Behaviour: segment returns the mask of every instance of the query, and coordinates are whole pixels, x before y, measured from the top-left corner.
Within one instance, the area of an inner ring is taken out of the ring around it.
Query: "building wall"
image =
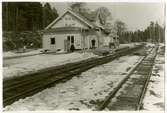
[[[88,48],[92,48],[92,40],[95,40],[95,47],[99,47],[99,37],[97,33],[95,32],[97,31],[91,30],[88,32],[86,32],[85,37],[85,41],[86,45],[85,43],[85,48],[90,49]]]
[[[105,45],[105,41],[104,43],[106,37],[107,37],[103,32],[103,31],[89,30],[89,31],[85,33],[81,33],[83,34],[83,37],[85,37],[85,48],[89,48],[88,49],[92,47],[92,43],[91,45],[92,42],[90,41],[95,40],[96,41],[95,46],[96,47],[101,47]],[[83,39],[82,42],[83,43],[84,43]]]
[[[88,29],[90,28],[84,23],[74,16],[68,12],[66,14],[51,27],[51,29],[65,27],[75,27],[89,30],[85,32],[77,31],[73,32],[73,30],[71,31],[63,31],[59,32],[45,33],[43,36],[43,48],[46,49],[53,50],[62,49],[64,50],[65,48],[65,44],[64,46],[65,40],[67,40],[67,36],[72,35],[74,36],[74,45],[76,49],[91,48],[92,48],[92,40],[95,40],[95,47],[100,47],[104,45],[104,41],[105,35],[101,30],[97,31],[92,29]],[[50,38],[55,38],[55,43],[54,45],[50,43]]]
[[[74,43],[75,49],[79,49],[88,48],[86,49],[92,48],[92,40],[95,40],[95,47],[98,48],[96,47],[101,47],[105,45],[105,43],[106,35],[102,32],[100,31],[90,30],[86,32],[76,31],[67,31],[52,33],[48,33],[44,34],[43,39],[43,47],[44,49],[55,50],[60,49],[64,50],[65,48],[65,40],[67,40],[67,36],[74,36]],[[50,38],[55,38],[55,42],[56,42],[53,46],[50,42]]]
[[[105,44],[105,39],[109,36],[107,35],[103,32],[101,34],[101,41],[100,39],[101,46],[104,46]]]
[[[43,47],[44,49],[55,50],[59,49],[63,50],[65,49],[65,45],[64,43],[66,39],[67,41],[67,36],[74,36],[74,45],[76,49],[82,49],[82,45],[83,47],[81,40],[82,36],[80,32],[69,32],[71,33],[65,32],[59,32],[61,33],[56,33],[44,34],[43,37]],[[51,39],[49,38],[55,38],[55,44],[51,44]]]
[[[50,49],[50,41],[51,40],[47,39],[52,37],[52,35],[46,34],[44,34],[42,38],[42,41],[43,45],[42,43],[43,49]]]

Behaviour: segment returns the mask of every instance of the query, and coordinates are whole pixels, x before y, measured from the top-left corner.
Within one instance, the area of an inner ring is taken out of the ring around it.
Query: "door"
[[[74,42],[74,36],[72,35],[68,35],[67,38],[67,51],[71,50],[71,47],[74,47],[75,49]]]
[[[92,44],[92,48],[95,48],[95,44],[96,42],[94,38],[91,42]]]
[[[70,44],[70,46],[74,44],[74,36],[67,36],[67,40]]]

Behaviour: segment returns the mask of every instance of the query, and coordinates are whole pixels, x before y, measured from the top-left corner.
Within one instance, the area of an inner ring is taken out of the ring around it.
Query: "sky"
[[[140,29],[140,30],[144,30],[150,23],[150,21],[157,21],[160,25],[164,24],[165,16],[164,18],[165,8],[164,3],[157,2],[149,3],[148,2],[144,3],[134,3],[134,2],[129,3],[125,2],[126,3],[120,2],[119,3],[113,2],[106,2],[108,3],[102,2],[88,2],[90,3],[86,3],[85,7],[90,8],[88,9],[94,10],[100,7],[107,7],[110,11],[111,12],[113,21],[118,20],[120,20],[124,22],[125,23],[128,30],[132,30],[132,31]],[[50,3],[52,7],[55,7],[59,14],[60,15],[68,8],[69,4],[70,3],[62,2],[52,2],[54,3]]]

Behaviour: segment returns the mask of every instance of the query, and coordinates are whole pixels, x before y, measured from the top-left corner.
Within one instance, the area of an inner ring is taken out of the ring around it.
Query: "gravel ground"
[[[104,100],[104,99],[110,91],[112,91],[114,87],[116,87],[119,82],[126,76],[126,72],[133,66],[134,66],[141,57],[139,56],[124,56],[118,59],[117,59],[112,62],[93,68],[85,72],[84,72],[80,75],[76,76],[64,83],[60,83],[56,85],[53,87],[46,89],[41,92],[38,93],[33,96],[25,98],[26,99],[21,99],[11,105],[5,107],[3,111],[19,111],[26,110],[30,111],[43,110],[92,110],[99,105],[100,102]]]

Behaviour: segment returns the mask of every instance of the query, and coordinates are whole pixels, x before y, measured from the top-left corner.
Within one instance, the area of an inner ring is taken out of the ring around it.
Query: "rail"
[[[140,46],[138,46],[119,51],[114,54],[109,55],[99,58],[92,58],[85,60],[73,63],[69,63],[64,65],[58,66],[53,67],[42,70],[39,71],[22,77],[19,77],[3,81],[3,106],[9,105],[18,100],[25,97],[30,96],[36,93],[41,91],[46,88],[52,86],[53,84],[61,82],[63,80],[64,80],[68,79],[85,71],[93,67],[109,62],[115,59],[116,58],[129,54],[143,47],[141,44]]]

